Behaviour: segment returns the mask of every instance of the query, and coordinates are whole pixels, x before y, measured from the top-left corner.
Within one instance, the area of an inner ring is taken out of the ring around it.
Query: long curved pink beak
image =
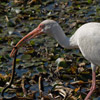
[[[17,43],[15,47],[18,49],[24,42],[28,41],[38,35],[42,34],[42,29],[39,27],[38,27],[32,31],[25,36]],[[16,50],[17,49],[13,48],[10,54],[10,57],[14,57]]]

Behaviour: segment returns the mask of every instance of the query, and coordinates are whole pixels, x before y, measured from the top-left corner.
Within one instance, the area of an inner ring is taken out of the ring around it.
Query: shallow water
[[[12,60],[9,56],[10,53],[12,49],[12,46],[16,44],[21,38],[21,36],[23,36],[35,28],[41,21],[45,19],[49,19],[49,18],[57,21],[61,26],[64,30],[66,34],[68,37],[72,35],[78,27],[85,23],[93,21],[100,22],[100,1],[98,0],[94,1],[90,0],[83,0],[77,1],[71,0],[73,1],[67,0],[61,0],[63,1],[57,0],[49,2],[45,0],[44,0],[41,5],[39,2],[35,4],[28,5],[28,4],[22,5],[24,4],[16,4],[16,7],[13,1],[3,2],[4,1],[1,2],[0,19],[0,74],[4,75],[8,75],[8,73],[11,73]],[[43,35],[31,40],[31,42],[26,43],[23,48],[20,48],[17,59],[16,78],[17,80],[18,76],[21,80],[22,76],[25,76],[32,80],[31,77],[39,73],[43,73],[44,72],[49,74],[49,78],[48,80],[56,81],[56,78],[52,76],[57,67],[56,63],[55,62],[56,59],[61,57],[66,59],[66,61],[68,60],[72,60],[71,65],[68,61],[67,67],[65,67],[61,74],[65,73],[63,74],[69,73],[70,77],[70,79],[71,80],[65,79],[69,81],[66,82],[71,82],[80,79],[87,81],[88,79],[84,77],[84,74],[89,74],[89,79],[91,79],[90,73],[90,66],[88,62],[84,59],[78,50],[66,50],[59,46],[55,40],[45,35]],[[79,68],[79,63],[83,63],[81,62],[85,62],[86,66],[82,67],[87,73],[84,72],[78,76],[76,75],[79,74],[75,68]],[[30,90],[38,91],[38,85],[37,83],[33,86],[35,87],[30,86]],[[47,93],[53,87],[50,85],[47,86],[45,86],[45,93]],[[73,78],[71,75],[75,74],[75,80],[71,78]],[[49,82],[44,82],[44,86],[45,85],[49,84]],[[36,97],[40,96],[37,92]],[[83,88],[82,92],[85,92],[85,89]],[[70,88],[76,87],[74,86],[70,86]],[[94,97],[98,97],[100,95],[96,96],[94,94]],[[69,68],[73,66],[74,69]],[[99,71],[97,71],[98,75]]]

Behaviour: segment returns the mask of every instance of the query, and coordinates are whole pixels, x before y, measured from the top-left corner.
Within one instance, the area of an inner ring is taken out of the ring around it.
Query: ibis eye
[[[43,24],[42,24],[38,27],[43,28],[46,26]]]

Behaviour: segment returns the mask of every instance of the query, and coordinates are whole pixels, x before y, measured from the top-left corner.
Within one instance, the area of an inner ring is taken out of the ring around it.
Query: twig
[[[24,95],[25,98],[27,94],[27,92],[25,88],[25,77],[23,77],[21,83],[22,88]]]
[[[1,95],[3,99],[4,97],[4,92],[9,88],[10,88],[13,82],[15,70],[16,65],[16,61],[17,51],[18,51],[16,47],[14,47],[16,50],[13,62],[12,70],[12,74],[11,79],[9,83],[9,85],[8,85],[2,90]]]
[[[43,82],[42,75],[40,73],[39,80],[39,91],[40,97],[43,97],[43,90],[44,92]]]

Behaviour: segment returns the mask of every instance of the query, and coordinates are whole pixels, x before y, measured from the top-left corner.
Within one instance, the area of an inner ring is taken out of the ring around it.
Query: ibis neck
[[[77,43],[75,36],[76,35],[72,35],[72,37],[68,38],[63,31],[61,27],[60,27],[59,31],[56,31],[57,35],[56,33],[54,37],[55,37],[55,38],[62,47],[67,49],[78,48]]]
[[[77,48],[77,44],[73,43],[75,42],[71,40],[73,40],[72,37],[69,38],[65,36],[61,36],[60,38],[56,38],[56,39],[60,45],[64,48],[68,49]]]

